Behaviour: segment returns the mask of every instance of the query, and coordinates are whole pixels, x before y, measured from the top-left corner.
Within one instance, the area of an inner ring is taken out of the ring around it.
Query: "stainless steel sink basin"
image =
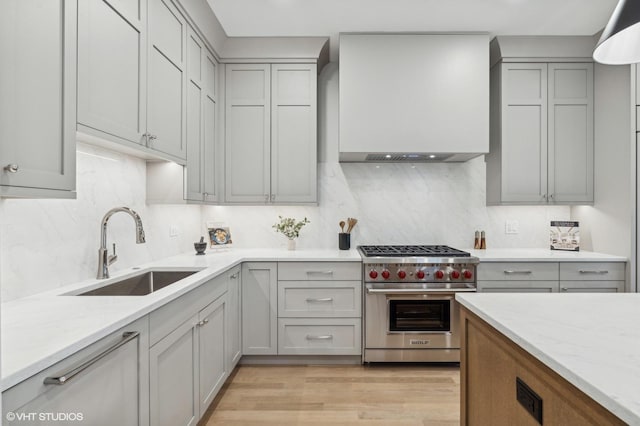
[[[76,295],[80,296],[140,296],[147,295],[170,285],[200,271],[165,271],[151,270],[135,276],[123,279],[101,287],[82,293]]]

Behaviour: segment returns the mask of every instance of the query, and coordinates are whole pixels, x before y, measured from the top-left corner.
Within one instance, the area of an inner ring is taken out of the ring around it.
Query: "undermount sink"
[[[140,296],[147,295],[168,286],[192,275],[200,271],[169,271],[151,270],[132,277],[129,277],[89,291],[77,294],[79,296]]]

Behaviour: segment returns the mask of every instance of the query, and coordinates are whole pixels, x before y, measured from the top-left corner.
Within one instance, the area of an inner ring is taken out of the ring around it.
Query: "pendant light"
[[[620,0],[603,32],[599,41],[593,53],[594,60],[600,63],[612,65],[618,65],[635,63],[640,62],[640,1],[636,0]]]

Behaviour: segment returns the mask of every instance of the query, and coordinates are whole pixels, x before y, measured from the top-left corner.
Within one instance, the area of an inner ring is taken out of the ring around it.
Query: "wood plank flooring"
[[[235,370],[201,421],[199,425],[377,425],[459,425],[460,383],[458,366],[408,365],[374,365],[369,366],[352,365],[318,366],[258,366],[242,365]]]

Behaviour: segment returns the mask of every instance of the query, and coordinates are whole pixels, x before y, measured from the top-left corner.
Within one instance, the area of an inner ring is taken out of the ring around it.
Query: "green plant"
[[[279,216],[280,222],[273,225],[272,227],[276,229],[276,231],[284,234],[287,238],[292,239],[299,237],[299,234],[302,227],[310,222],[306,217],[301,221],[297,221],[293,218],[284,218],[281,216]]]

